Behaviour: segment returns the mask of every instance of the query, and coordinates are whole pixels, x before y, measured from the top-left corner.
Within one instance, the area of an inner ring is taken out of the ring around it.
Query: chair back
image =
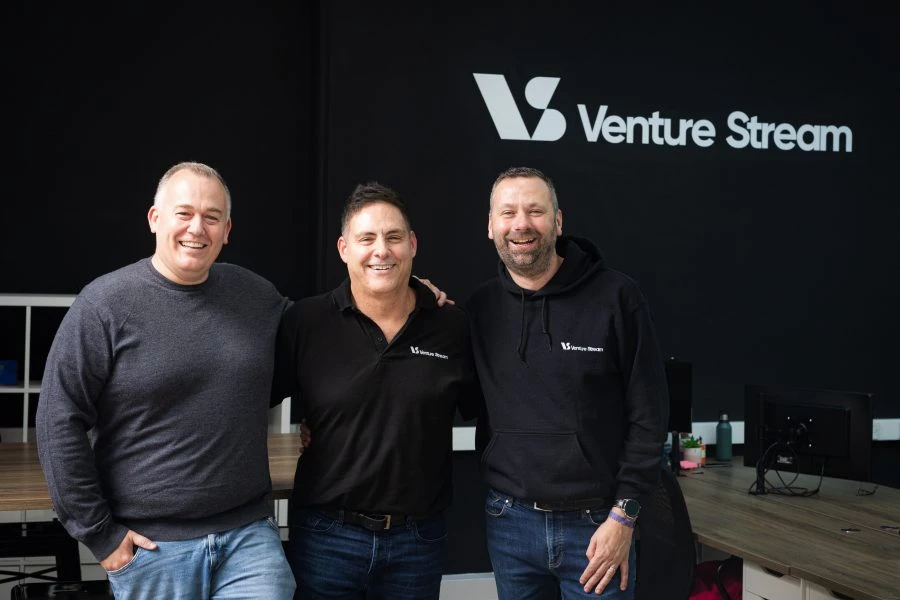
[[[696,565],[696,547],[688,512],[683,495],[675,475],[667,469],[663,469],[656,487],[651,495],[644,499],[638,521],[637,556],[637,568],[635,590],[635,600],[687,600],[691,593]]]
[[[97,581],[60,582],[32,582],[20,584],[12,588],[11,595],[11,600],[110,600],[114,598],[107,580],[99,580]]]

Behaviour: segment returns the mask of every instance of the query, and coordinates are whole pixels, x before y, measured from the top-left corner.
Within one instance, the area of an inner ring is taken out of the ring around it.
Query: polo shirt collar
[[[416,294],[416,309],[430,309],[437,308],[435,296],[431,290],[414,277],[410,277],[409,285]],[[352,297],[349,277],[345,279],[332,293],[333,300],[339,311],[351,310],[355,310]]]

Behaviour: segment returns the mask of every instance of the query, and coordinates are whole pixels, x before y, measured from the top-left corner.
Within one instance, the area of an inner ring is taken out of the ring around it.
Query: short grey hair
[[[177,164],[169,168],[160,179],[154,198],[154,206],[159,208],[161,204],[162,194],[162,190],[172,177],[177,173],[183,170],[191,171],[192,173],[218,181],[222,186],[225,192],[227,204],[226,219],[230,217],[232,205],[231,195],[229,189],[222,176],[213,168],[203,163],[190,161],[185,161]]]
[[[556,191],[552,181],[549,177],[539,170],[531,167],[510,167],[499,174],[492,186],[490,200],[492,206],[494,191],[502,180],[514,178],[537,178],[542,180],[549,188],[553,209],[555,215],[559,210],[558,201]]]

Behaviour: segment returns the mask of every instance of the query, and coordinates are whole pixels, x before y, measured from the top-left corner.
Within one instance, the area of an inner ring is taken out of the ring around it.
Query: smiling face
[[[417,246],[415,234],[409,229],[406,221],[398,208],[386,202],[373,202],[358,210],[347,222],[337,244],[340,257],[347,265],[354,297],[360,294],[374,296],[402,292],[408,287]]]
[[[488,235],[494,242],[500,258],[515,279],[517,276],[531,280],[540,279],[556,267],[559,261],[555,251],[556,238],[562,234],[562,212],[554,209],[549,188],[545,182],[536,177],[511,177],[502,180],[497,184],[492,195],[488,227]]]
[[[227,197],[224,187],[214,178],[201,175],[190,170],[181,170],[172,175],[160,190],[157,203],[149,210],[148,219],[151,231],[156,235],[156,249],[152,259],[153,266],[166,278],[178,284],[193,285],[201,283],[207,279],[210,268],[227,242],[231,226],[231,220],[227,213]]]

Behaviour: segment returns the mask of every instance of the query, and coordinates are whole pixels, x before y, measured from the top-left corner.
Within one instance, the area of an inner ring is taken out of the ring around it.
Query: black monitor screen
[[[747,385],[745,389],[745,415],[744,466],[756,466],[758,459],[768,451],[764,468],[864,481],[869,481],[871,476],[872,418],[872,394],[865,393],[769,386]]]
[[[688,361],[681,361],[670,357],[664,364],[667,381],[669,400],[669,415],[667,431],[688,432],[693,431],[692,420],[692,363]]]

